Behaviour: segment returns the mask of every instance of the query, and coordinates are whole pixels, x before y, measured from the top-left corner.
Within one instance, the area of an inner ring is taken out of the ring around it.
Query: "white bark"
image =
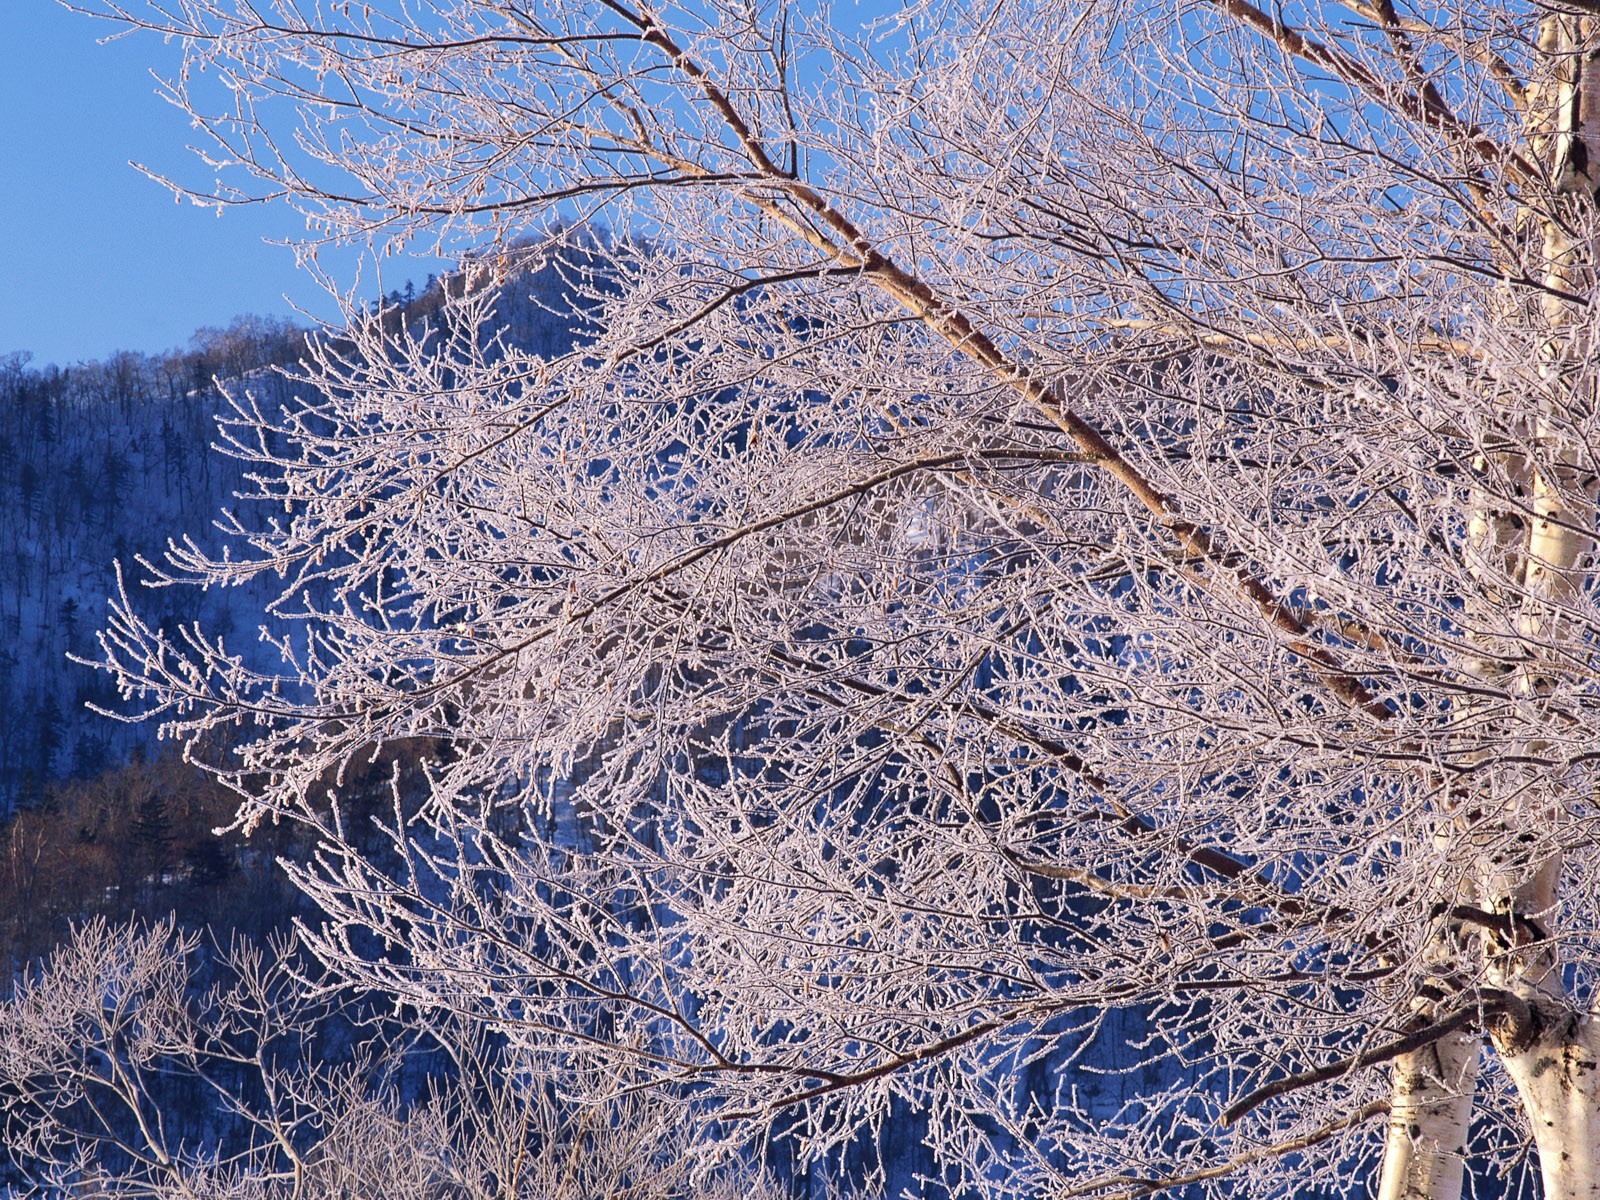
[[[1593,1019],[1573,1011],[1560,988],[1560,967],[1548,945],[1523,946],[1542,935],[1558,910],[1560,856],[1530,862],[1516,854],[1519,830],[1542,815],[1469,793],[1460,800],[1463,840],[1480,846],[1478,874],[1467,895],[1510,920],[1504,932],[1475,938],[1487,953],[1486,974],[1528,1011],[1495,1035],[1503,1063],[1517,1085],[1539,1153],[1547,1200],[1591,1200],[1600,1194],[1595,1148],[1600,1142],[1600,1093],[1596,1087]],[[1499,508],[1479,492],[1469,524],[1471,559],[1485,584],[1474,615],[1481,631],[1494,628],[1492,605],[1510,602],[1519,609],[1515,639],[1485,635],[1487,654],[1463,664],[1469,675],[1489,684],[1515,664],[1517,693],[1534,707],[1550,688],[1543,664],[1567,652],[1573,629],[1567,616],[1585,583],[1586,558],[1594,548],[1593,480],[1583,474],[1581,449],[1562,438],[1543,414],[1532,420],[1512,406],[1505,427],[1525,447],[1479,457],[1477,468],[1497,473],[1500,493],[1528,499],[1522,514]],[[1581,398],[1565,394],[1572,363],[1588,356],[1587,339],[1570,336],[1582,315],[1575,298],[1593,292],[1595,248],[1576,234],[1593,215],[1593,164],[1600,164],[1594,116],[1600,113],[1600,73],[1595,64],[1596,30],[1592,19],[1551,14],[1542,21],[1538,45],[1549,77],[1528,95],[1528,142],[1552,183],[1552,208],[1539,217],[1543,278],[1547,287],[1537,311],[1549,333],[1540,370],[1558,405],[1577,405]],[[1391,1132],[1384,1163],[1382,1199],[1455,1200],[1462,1187],[1461,1161],[1448,1152],[1463,1149],[1469,1135],[1477,1045],[1439,1049],[1458,1088],[1443,1080],[1431,1047],[1396,1062]],[[1466,706],[1459,720],[1465,735],[1478,736],[1484,723],[1495,719],[1484,705]],[[1537,736],[1528,743],[1532,754],[1548,748]],[[1463,1070],[1460,1055],[1471,1055],[1472,1071]],[[1409,1124],[1401,1114],[1420,1114]]]
[[[1600,1026],[1564,991],[1559,956],[1546,944],[1523,948],[1514,922],[1509,937],[1491,947],[1490,972],[1527,1006],[1527,1013],[1495,1033],[1503,1064],[1517,1086],[1537,1146],[1546,1200],[1596,1200],[1600,1195]],[[1550,15],[1541,25],[1540,50],[1553,58],[1553,112],[1535,114],[1546,128],[1533,142],[1547,164],[1556,195],[1570,204],[1543,218],[1546,295],[1541,306],[1552,333],[1544,373],[1558,402],[1578,409],[1593,398],[1593,384],[1573,384],[1593,351],[1578,298],[1593,296],[1597,247],[1583,232],[1593,228],[1596,172],[1600,159],[1600,23],[1589,17]],[[1521,692],[1534,704],[1550,687],[1537,660],[1567,653],[1574,634],[1568,615],[1586,582],[1586,570],[1595,546],[1594,478],[1583,465],[1588,451],[1556,435],[1541,417],[1532,443],[1539,460],[1533,471],[1532,520],[1527,534],[1524,607],[1518,630],[1534,652],[1523,674]],[[1557,932],[1550,927],[1558,919],[1561,857],[1523,866],[1520,879],[1490,879],[1499,911],[1531,919],[1529,939]],[[1570,394],[1577,385],[1589,394]]]
[[[1517,1086],[1538,1151],[1544,1200],[1596,1200],[1600,1195],[1600,1023],[1590,1014],[1575,1012],[1559,999],[1532,1005],[1534,1031],[1526,1044],[1519,1044],[1514,1034],[1498,1035],[1501,1060]]]
[[[1464,1178],[1464,1155],[1469,1134],[1479,1067],[1480,1039],[1475,1033],[1455,1034],[1396,1059],[1388,1130],[1377,1200],[1460,1200]]]

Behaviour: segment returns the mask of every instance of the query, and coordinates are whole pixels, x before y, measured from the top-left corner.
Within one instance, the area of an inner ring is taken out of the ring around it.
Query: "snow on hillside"
[[[228,406],[217,384],[251,393],[267,413],[293,402],[295,388],[279,368],[292,368],[304,352],[304,332],[282,321],[243,318],[227,328],[197,332],[189,349],[161,355],[122,353],[104,361],[35,370],[23,354],[0,359],[0,702],[0,817],[42,801],[52,781],[96,774],[154,746],[155,728],[107,721],[88,706],[117,710],[121,704],[104,676],[69,660],[69,655],[92,657],[120,562],[136,605],[171,635],[197,621],[232,652],[266,669],[259,633],[274,580],[226,592],[144,588],[138,559],[159,560],[171,538],[216,546],[213,523],[221,509],[237,507],[241,465],[214,450],[217,414]],[[558,353],[572,346],[574,322],[557,269],[525,258],[512,272],[496,300],[499,329],[508,340],[538,352]],[[413,328],[432,319],[459,274],[410,296],[395,292],[384,302]]]

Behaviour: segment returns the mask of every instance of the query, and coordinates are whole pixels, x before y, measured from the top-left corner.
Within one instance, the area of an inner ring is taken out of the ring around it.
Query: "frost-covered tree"
[[[17,982],[0,1008],[0,1186],[8,1197],[100,1196],[150,1200],[283,1200],[381,1197],[385,1200],[624,1200],[768,1200],[777,1194],[758,1172],[694,1175],[671,1109],[649,1094],[612,1095],[616,1081],[570,1060],[562,1068],[511,1048],[479,1024],[433,1019],[422,1035],[389,1022],[350,995],[316,989],[289,941],[264,949],[241,940],[217,949],[165,922],[148,927],[92,921]]]
[[[200,631],[165,639],[124,606],[105,637],[106,666],[192,744],[239,725],[249,737],[214,767],[240,787],[242,823],[289,816],[321,830],[322,851],[292,869],[326,914],[312,941],[322,961],[425,1012],[454,1011],[532,1045],[582,1047],[656,1080],[713,1139],[779,1126],[815,1159],[908,1107],[924,1109],[944,1182],[1008,1196],[1286,1195],[1331,1165],[1352,1191],[1443,1200],[1473,1186],[1536,1187],[1552,1200],[1600,1196],[1600,1024],[1591,1012],[1600,952],[1594,788],[1600,733],[1594,538],[1597,456],[1594,273],[1600,10],[1591,0],[1488,3],[1010,0],[863,10],[765,2],[164,0],[145,8],[98,0],[103,12],[180,38],[188,57],[170,92],[213,138],[221,202],[290,198],[332,240],[499,239],[428,328],[364,317],[307,361],[298,409],[269,412],[242,395],[231,434],[264,502],[229,525],[229,554],[179,547],[165,571],[206,584],[282,573],[283,672],[258,675]],[[492,337],[493,279],[520,255],[565,269],[586,329],[568,355],[536,357]],[[333,789],[342,766],[412,736],[446,739],[420,809],[398,803],[383,853],[346,823]]]

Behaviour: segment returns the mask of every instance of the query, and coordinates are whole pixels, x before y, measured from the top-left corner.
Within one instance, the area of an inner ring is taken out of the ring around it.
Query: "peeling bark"
[[[1517,1086],[1539,1155],[1545,1200],[1600,1200],[1600,1024],[1592,1014],[1578,1014],[1559,1001],[1550,1000],[1533,1007],[1534,1038],[1520,1049],[1513,1049],[1508,1036],[1497,1033],[1495,1039],[1503,1064]]]
[[[1479,1064],[1479,1038],[1470,1032],[1451,1036],[1396,1060],[1390,1119],[1377,1200],[1458,1200],[1462,1193],[1464,1155],[1470,1124]]]

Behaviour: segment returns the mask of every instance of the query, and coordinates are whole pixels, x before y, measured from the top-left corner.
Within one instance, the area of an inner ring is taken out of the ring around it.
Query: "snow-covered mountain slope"
[[[158,562],[171,539],[217,545],[213,523],[224,508],[237,508],[242,466],[215,450],[217,414],[229,407],[221,389],[250,392],[267,413],[294,401],[293,367],[304,355],[307,332],[282,321],[244,318],[225,328],[200,330],[187,350],[157,355],[126,353],[64,369],[31,367],[25,354],[0,359],[0,713],[0,817],[40,802],[56,780],[95,775],[153,747],[155,728],[109,721],[89,707],[117,710],[120,704],[106,677],[68,657],[95,657],[95,637],[116,587],[119,562],[137,608],[169,633],[195,622],[257,667],[272,669],[258,635],[275,580],[222,592],[181,587],[146,589],[138,559]],[[495,328],[484,332],[544,354],[570,349],[576,324],[559,270],[525,255],[503,278],[495,304]],[[382,314],[415,330],[439,314],[446,289],[462,287],[460,274],[385,298]]]

